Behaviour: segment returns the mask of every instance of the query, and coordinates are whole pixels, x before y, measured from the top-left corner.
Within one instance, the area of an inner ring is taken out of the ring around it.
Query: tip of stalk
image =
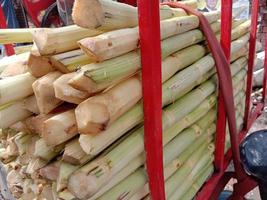
[[[100,26],[104,23],[104,13],[101,4],[98,0],[76,0],[73,6],[73,10],[72,15],[73,21],[78,25],[85,28],[89,28],[94,29]]]
[[[74,174],[69,178],[68,187],[69,190],[72,194],[80,199],[84,199],[89,197],[93,195],[97,191],[98,187],[96,178],[95,177],[90,175],[86,175],[86,173],[82,172],[77,172]]]

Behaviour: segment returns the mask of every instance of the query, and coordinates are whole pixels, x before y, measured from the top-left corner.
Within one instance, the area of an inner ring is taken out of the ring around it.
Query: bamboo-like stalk
[[[55,72],[51,72],[44,76],[36,80],[32,85],[33,90],[36,98],[38,107],[40,111],[40,113],[42,113],[46,114],[50,112],[64,102],[59,99],[58,100],[55,96],[55,93],[53,85],[53,82],[57,79],[63,74],[55,70]]]
[[[111,176],[115,174],[126,165],[131,159],[139,154],[143,151],[143,127],[137,130],[110,152],[106,155],[97,159],[81,168],[71,176],[69,180],[68,189],[79,198],[83,198],[91,195],[101,187]],[[166,113],[163,117],[163,129],[165,130],[170,127],[175,123],[180,120],[192,111],[209,95],[215,90],[214,84],[207,82],[198,88],[194,90],[169,107],[165,112]],[[82,185],[88,185],[87,183],[91,181],[93,179],[99,183],[92,186],[86,186],[86,190],[80,191],[80,189],[76,187],[76,183],[80,181]],[[190,99],[197,99],[193,97],[196,96],[199,101],[190,102]],[[125,152],[125,154],[121,155],[116,155],[118,154],[114,152]],[[98,177],[98,170],[102,169],[101,176]],[[177,113],[177,115],[172,115],[172,118],[167,117],[172,113]],[[131,149],[132,152],[126,153],[126,149]],[[186,106],[187,103],[191,103],[190,108]],[[121,164],[116,163],[119,159]],[[106,168],[108,162],[110,167]],[[91,171],[89,175],[87,171]],[[82,176],[84,180],[80,180]],[[92,171],[90,170],[95,169]],[[166,114],[169,113],[169,115]]]
[[[44,122],[51,117],[55,115],[51,114],[49,114],[47,115],[43,114],[39,114],[41,115],[33,116],[25,120],[26,125],[28,129],[32,132],[37,134],[41,136],[43,135],[44,127]]]
[[[34,156],[40,158],[44,160],[49,161],[56,157],[61,152],[62,152],[65,146],[65,144],[61,144],[55,147],[52,147],[48,146],[43,138],[41,138],[35,143],[35,147]]]
[[[32,84],[35,80],[35,79],[30,73],[27,73],[19,75],[16,76],[8,77],[0,79],[0,105],[1,105],[14,101],[22,99],[32,94],[33,92],[32,88]]]
[[[88,64],[92,62],[88,56],[82,51],[82,50],[78,49],[76,50],[54,55],[50,57],[50,60],[53,66],[60,71],[64,73],[75,71],[78,68],[84,65]]]
[[[30,175],[34,173],[38,170],[47,165],[48,163],[48,162],[38,158],[33,158],[28,164],[26,171],[26,173]]]
[[[76,197],[70,193],[67,189],[64,190],[58,193],[58,197],[65,200],[76,200]]]
[[[56,79],[53,83],[55,93],[55,97],[66,102],[77,104],[81,103],[82,102],[86,99],[88,98],[89,94],[86,92],[85,92],[75,89],[68,84],[68,81],[72,79],[75,75],[75,73],[67,73],[69,74],[65,74],[61,75],[57,80]]]
[[[41,176],[46,179],[53,181],[57,181],[56,180],[59,174],[59,171],[60,161],[57,161],[53,162],[46,166],[40,169],[39,172],[40,176]]]
[[[166,81],[169,78],[179,70],[180,70],[191,64],[192,64],[199,59],[204,56],[205,52],[205,48],[202,46],[198,45],[195,45],[188,47],[179,51],[168,57],[162,61],[162,82]],[[82,90],[86,91],[90,94],[101,91],[107,87],[111,84],[109,81],[105,84],[98,84],[84,76],[83,73],[78,73],[76,77],[69,82],[73,87]],[[101,88],[101,85],[105,86]]]
[[[29,143],[32,136],[32,135],[22,132],[21,132],[17,134],[14,139],[14,143],[16,144],[18,151],[19,155],[21,156],[26,153],[27,147],[27,146]]]
[[[191,187],[182,195],[181,199],[186,200],[192,200],[198,191],[203,185],[208,178],[210,176],[214,169],[213,166],[209,166],[205,171],[200,174],[200,175],[195,181],[192,185],[192,187]]]
[[[126,4],[119,3],[114,1],[102,0],[95,0],[89,2],[85,0],[77,0],[74,2],[72,16],[74,22],[78,25],[85,28],[95,29],[107,31],[111,30],[137,26],[138,24],[137,8]],[[162,6],[160,9],[160,18],[163,19],[170,18],[175,14],[180,16],[187,14],[181,9],[175,9],[175,11],[167,6]]]
[[[49,57],[41,56],[40,52],[38,50],[36,45],[34,44],[30,52],[30,55],[28,61],[28,69],[33,76],[39,78],[37,77],[41,77],[49,73],[50,72],[54,71],[55,69],[52,65],[49,59]]]
[[[115,79],[127,77],[132,74],[139,70],[141,66],[140,53],[135,51],[134,51],[112,59],[105,61],[101,63],[94,63],[87,65],[83,66],[77,76],[72,79],[74,80],[69,82],[74,88],[80,89],[80,87],[77,88],[77,86],[82,80],[84,85],[84,78],[89,77],[86,79],[87,83],[84,88],[88,87],[92,81],[92,80],[97,83],[105,81],[109,82]],[[162,41],[162,57],[163,59],[175,52],[181,49],[196,43],[200,41],[203,37],[203,34],[198,30],[192,30],[192,31],[168,38],[168,39]],[[95,70],[89,70],[93,68]]]
[[[40,113],[37,103],[36,97],[33,95],[23,100],[23,104],[24,108],[35,114],[39,114]]]
[[[79,48],[78,47],[77,41],[83,38],[87,37],[94,36],[101,33],[101,32],[102,31],[85,29],[75,25],[69,25],[71,26],[67,26],[59,28],[44,28],[38,29],[33,32],[33,39],[41,55],[45,55],[56,54],[72,50]]]
[[[101,95],[94,96],[79,104],[75,111],[76,118],[79,132],[83,134],[93,134],[98,133],[104,130],[113,122],[119,117],[127,111],[133,106],[141,99],[142,95],[142,87],[140,77],[136,76],[126,80],[112,88],[106,92],[99,94]]]
[[[14,76],[22,74],[29,72],[28,71],[27,61],[20,61],[22,62],[18,62],[10,64],[5,67],[1,73],[0,71],[0,75],[1,79],[3,77],[7,77]]]
[[[130,52],[130,53],[108,60],[101,63],[95,64],[91,64],[84,66],[78,74],[68,83],[77,89],[86,90],[85,88],[91,88],[90,86],[95,83],[106,82],[113,80],[119,77],[127,76],[136,72],[140,67],[140,58],[136,55],[139,53],[134,52]],[[162,41],[162,54],[163,60],[167,56],[173,53],[171,46],[174,43],[173,49],[183,44],[179,42],[178,46],[176,46],[178,40],[180,42],[179,38],[181,39],[184,34],[179,34],[179,35],[171,37],[167,39]],[[197,30],[192,30],[185,34],[192,33]],[[176,36],[176,41],[171,42]],[[184,37],[183,41],[185,42],[186,40]],[[123,67],[122,67],[121,63],[124,63]],[[85,76],[89,77],[87,80]],[[176,51],[180,49],[175,49]],[[125,62],[127,59],[127,63]]]
[[[194,141],[194,143],[190,145],[191,146],[184,151],[180,154],[180,155],[164,166],[164,179],[166,180],[177,170],[184,164],[186,160],[188,160],[193,153],[207,147],[210,143],[213,137],[212,135],[214,134],[216,127],[215,129],[215,124],[212,124],[208,130],[203,132],[198,139]],[[145,185],[138,188],[135,192],[130,198],[130,200],[136,200],[141,199],[146,196],[149,192],[149,187],[147,182]],[[176,136],[179,137],[179,136],[180,135]]]
[[[33,31],[38,30],[38,28],[20,28],[16,29],[1,29],[0,36],[0,43],[3,44],[20,43],[32,42],[33,41],[32,34]]]
[[[63,143],[77,135],[78,133],[75,117],[74,110],[70,110],[56,115],[50,118],[44,122],[43,138],[49,146],[56,146]]]
[[[27,62],[29,55],[29,53],[27,52],[19,55],[14,55],[7,57],[2,58],[0,64],[0,73],[9,65],[20,63],[22,63],[22,64],[26,62]]]
[[[0,124],[0,128],[4,129],[17,122],[25,119],[31,115],[33,114],[24,108],[22,103],[20,102],[15,102],[1,108],[0,106],[0,119],[1,117]]]
[[[118,184],[117,185],[112,181],[115,186],[100,197],[99,199],[116,199],[120,197],[122,195],[124,195],[124,198],[130,198],[135,192],[135,191],[141,187],[146,184],[147,180],[145,169],[142,167],[136,171],[132,174],[128,173],[130,175],[126,178],[125,178]],[[181,157],[183,160],[181,153],[185,147],[180,148],[180,143],[181,145],[183,140],[177,140],[175,141],[176,145],[173,145],[173,143],[168,143],[164,148],[164,158],[165,160],[164,165],[164,169],[165,175],[167,171],[167,167],[171,160],[175,158],[176,157]],[[187,135],[191,133],[192,132],[194,132],[196,138],[197,137],[198,137],[203,130],[204,133],[204,130],[200,129],[201,128],[197,129],[189,128],[180,133],[177,137],[181,137],[181,135]],[[103,191],[102,187],[101,190],[94,195],[94,196],[89,199],[90,200],[98,199],[99,194]],[[132,165],[133,160],[128,166],[123,169],[123,170],[128,168],[132,166]],[[169,157],[171,156],[170,160],[166,162],[165,156]],[[177,171],[175,170],[181,166],[177,165],[173,169],[174,172]],[[185,155],[185,160],[189,158],[190,154]],[[119,176],[123,176],[122,175],[120,171],[115,177]],[[213,129],[216,127],[213,123]],[[202,145],[202,149],[206,147]],[[212,130],[213,133],[215,131],[213,130]],[[148,194],[149,190],[147,190]],[[145,192],[143,194],[147,192],[145,190]],[[188,148],[189,149],[192,147]],[[131,184],[128,183],[133,183]],[[140,199],[142,198],[141,196]]]
[[[165,184],[166,192],[166,197],[169,199],[174,192],[174,191],[179,189],[180,188],[179,186],[183,183],[186,178],[191,179],[193,179],[189,177],[193,177],[196,176],[198,172],[206,166],[211,164],[213,160],[213,156],[211,151],[207,150],[199,153],[197,151],[182,167],[178,170],[167,180]]]
[[[31,52],[29,51],[31,50],[33,45],[31,44],[27,44],[29,45],[18,46],[14,47],[15,53],[17,55],[22,54],[27,52]]]
[[[119,119],[105,131],[98,135],[89,135],[85,136],[81,135],[79,140],[81,145],[81,146],[86,153],[94,155],[98,153],[127,131],[131,129],[134,126],[138,124],[142,119],[143,121],[142,114],[142,105],[138,104],[127,113]],[[177,90],[177,93],[181,92],[182,94],[183,90]],[[165,96],[165,93],[163,89],[163,96]],[[176,99],[172,98],[173,102]]]
[[[66,144],[62,158],[62,160],[71,164],[76,165],[80,165],[86,162],[86,161],[90,159],[90,155],[89,157],[82,149],[78,140],[79,139],[73,139],[73,140],[69,142]]]
[[[129,28],[127,29],[121,29],[109,32],[93,37],[85,38],[79,41],[79,45],[84,52],[89,56],[91,60],[96,61],[101,61],[116,57],[129,52],[139,47],[139,32],[138,28]],[[161,39],[165,39],[171,36],[183,33],[196,28],[199,26],[199,19],[195,16],[187,16],[183,17],[178,17],[165,20],[161,21]],[[211,24],[212,23],[218,20],[220,16],[218,12],[214,12],[206,16]]]

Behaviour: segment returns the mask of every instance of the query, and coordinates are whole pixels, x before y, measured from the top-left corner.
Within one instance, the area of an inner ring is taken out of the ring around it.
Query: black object
[[[251,133],[247,138],[246,136],[245,140],[241,143],[240,147],[240,151],[241,161],[246,171],[256,179],[259,185],[260,192],[262,200],[267,200],[267,130],[262,130]]]

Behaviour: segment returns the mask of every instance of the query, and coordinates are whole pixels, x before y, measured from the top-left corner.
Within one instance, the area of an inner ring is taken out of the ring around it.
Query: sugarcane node
[[[85,28],[89,28],[94,29],[102,25],[105,21],[105,14],[102,8],[102,7],[101,3],[97,0],[75,0],[73,7],[72,18],[74,22],[80,26]]]

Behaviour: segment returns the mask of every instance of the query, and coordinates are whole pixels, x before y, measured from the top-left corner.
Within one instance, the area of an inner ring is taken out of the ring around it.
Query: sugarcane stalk
[[[65,200],[76,200],[76,197],[71,194],[66,188],[65,190],[64,190],[59,193],[58,192],[58,197]]]
[[[166,180],[177,170],[184,164],[186,160],[188,160],[193,153],[202,149],[207,147],[212,139],[212,135],[214,134],[216,128],[214,123],[208,130],[203,132],[197,140],[195,140],[193,144],[179,155],[178,157],[174,159],[170,162],[168,164],[164,165],[164,180]],[[137,191],[131,196],[130,200],[136,200],[141,199],[146,196],[149,192],[149,187],[147,182],[143,187],[139,187]]]
[[[14,47],[15,53],[17,55],[22,54],[27,52],[31,52],[30,51],[33,45],[31,44],[27,44],[29,45],[18,46]]]
[[[27,62],[29,55],[29,53],[28,52],[18,55],[14,55],[7,57],[2,58],[0,64],[0,73],[8,66],[13,64],[17,64],[19,63],[23,64],[23,63]]]
[[[44,122],[51,117],[55,115],[51,114],[46,114],[48,115],[42,114],[38,114],[40,115],[30,117],[27,119],[25,121],[27,127],[30,131],[39,135],[40,136],[42,136],[44,129]]]
[[[138,25],[138,17],[137,8],[130,5],[120,3],[112,1],[104,0],[94,0],[89,2],[85,0],[77,0],[74,2],[72,16],[74,23],[80,26],[85,28],[102,30],[107,31],[116,29],[120,29],[130,27],[134,27]],[[170,18],[174,15],[174,11],[167,6],[160,6],[160,19]],[[176,15],[187,15],[184,11],[180,9],[176,9],[175,12]]]
[[[35,147],[34,156],[40,158],[44,160],[49,161],[56,157],[61,152],[62,152],[65,146],[65,144],[61,144],[55,147],[48,146],[43,138],[41,138],[35,143]]]
[[[0,79],[0,105],[1,105],[14,101],[22,99],[32,94],[33,92],[32,88],[32,84],[35,80],[35,79],[30,73],[27,73],[19,75],[16,76],[8,77]]]
[[[94,96],[90,98],[78,105],[78,106],[75,110],[75,114],[77,121],[78,129],[80,133],[85,134],[95,134],[100,132],[104,130],[113,122],[137,103],[141,99],[142,95],[142,87],[140,78],[137,76],[128,79],[120,83],[106,92],[99,94],[101,95]],[[128,93],[128,95],[124,94]],[[129,93],[127,92],[132,91]]]
[[[82,50],[89,56],[91,60],[96,61],[101,61],[113,58],[129,52],[139,47],[139,32],[138,28],[129,28],[125,29],[121,29],[109,32],[93,37],[84,38],[78,42]],[[174,35],[180,34],[196,28],[199,26],[199,19],[195,16],[185,16],[183,17],[177,17],[161,21],[161,40],[165,39]],[[210,23],[212,23],[218,20],[220,16],[218,12],[213,12],[211,16],[210,12],[207,17]]]
[[[35,77],[41,77],[49,73],[50,72],[54,71],[55,69],[52,65],[50,61],[49,57],[42,56],[37,48],[38,47],[34,44],[30,52],[30,55],[28,61],[28,69],[31,74]]]
[[[198,45],[194,45],[189,47],[188,47],[177,52],[171,56],[168,57],[162,61],[162,82],[166,81],[166,80],[178,71],[193,63],[205,55],[205,48],[202,46]],[[77,88],[77,89],[86,91],[91,95],[104,89],[110,85],[110,81],[106,81],[104,85],[100,83],[99,84],[89,79],[81,73],[78,73],[75,78],[72,79],[69,83],[72,87]]]
[[[33,95],[23,100],[23,104],[24,108],[31,112],[35,114],[39,114],[40,113],[37,103],[36,97]]]
[[[185,200],[189,200],[193,199],[196,194],[203,185],[208,178],[210,176],[214,169],[213,166],[209,166],[204,172],[200,174],[200,176],[196,179],[191,188],[184,193],[181,199]]]
[[[124,198],[130,198],[139,187],[141,187],[146,184],[147,180],[145,169],[142,167],[132,174],[128,173],[128,177],[123,179],[118,185],[114,184],[115,186],[99,198],[100,199],[104,200],[105,199],[116,199],[122,196],[124,196]],[[183,140],[178,140],[179,142],[175,145],[168,143],[164,148],[164,158],[170,155],[174,158],[182,154],[180,154],[179,150],[175,152],[176,149],[182,141]],[[191,132],[189,131],[193,131],[195,135],[201,134],[197,133],[197,129],[191,129],[189,128],[180,133],[177,137],[182,137],[179,135],[183,134],[187,134]],[[96,195],[100,193],[101,192],[97,192],[94,196],[89,199],[89,200],[93,200],[99,197]],[[163,162],[165,167],[168,165],[170,161],[167,162]],[[131,166],[132,166],[132,162],[126,167],[127,168]],[[115,177],[122,174],[120,171]],[[199,129],[199,132],[201,132],[205,130]],[[177,165],[174,171],[178,168],[180,167]],[[164,172],[166,172],[166,168],[165,169],[164,167]],[[187,155],[187,159],[189,156],[191,155]],[[204,147],[205,149],[205,146],[201,145]],[[103,189],[99,190],[102,191]],[[131,183],[133,184],[128,184]]]
[[[46,143],[50,146],[56,146],[61,144],[72,138],[78,134],[78,133],[74,111],[73,109],[56,115],[48,119],[44,122],[44,127],[42,136]]]
[[[38,29],[33,32],[33,39],[41,55],[45,55],[56,54],[76,49],[78,49],[78,46],[77,41],[83,38],[97,35],[103,32],[97,30],[93,30],[85,29],[75,25],[69,25],[71,26],[67,26],[58,28],[44,28]]]
[[[0,36],[0,43],[3,44],[20,43],[32,42],[33,41],[32,34],[33,31],[38,30],[37,28],[20,28],[16,29],[1,29]]]
[[[40,176],[41,176],[46,179],[53,181],[57,181],[56,180],[59,174],[59,171],[60,161],[55,161],[46,166],[40,169],[39,172]]]
[[[130,52],[130,53],[108,60],[101,63],[95,64],[91,64],[84,66],[78,74],[68,83],[72,86],[77,89],[84,90],[89,92],[93,92],[86,88],[92,88],[92,84],[95,88],[94,84],[106,82],[113,80],[119,77],[128,76],[128,75],[136,72],[140,67],[140,59],[137,52]],[[162,41],[162,57],[163,59],[167,56],[180,49],[174,49],[183,44],[178,42],[185,34],[192,33],[197,30],[193,30],[186,33],[171,37],[167,39]],[[183,39],[184,43],[187,39]],[[238,49],[234,48],[234,50],[238,51]],[[172,49],[171,44],[174,44]],[[89,77],[87,80],[85,76]],[[124,63],[123,66],[120,64]],[[166,49],[166,53],[164,53],[165,51]],[[127,63],[125,62],[127,59]]]
[[[68,82],[70,80],[75,76],[75,73],[67,73],[69,74],[64,74],[59,77],[58,79],[53,82],[54,91],[55,93],[55,97],[63,101],[71,103],[78,104],[82,102],[86,99],[88,98],[89,94],[86,92],[81,91],[74,88],[69,85]]]
[[[34,173],[38,170],[47,165],[48,163],[48,162],[38,158],[33,158],[28,164],[26,171],[26,173],[30,175]]]
[[[125,179],[129,175],[133,173],[136,174],[135,170],[142,165],[143,165],[144,161],[144,155],[142,154],[135,158],[124,168],[117,174],[105,185],[95,194],[87,200],[103,199],[103,196],[108,196],[106,195],[112,194],[112,197],[110,195],[110,199],[113,199],[114,195],[115,196],[117,195],[113,193],[114,189],[117,194],[116,188],[113,188],[114,186],[117,187],[116,185],[119,183],[120,185],[122,180],[123,183]],[[134,178],[138,179],[139,178],[141,182],[144,181],[145,181],[146,177],[144,176],[136,177],[140,174],[137,174]],[[130,186],[131,188],[131,185],[127,185]],[[137,182],[134,183],[137,184]]]
[[[79,139],[73,139],[73,140],[69,142],[66,144],[62,158],[62,160],[68,163],[75,165],[80,165],[84,163],[88,160],[90,159],[88,155],[83,151],[78,140]]]
[[[18,151],[19,155],[21,156],[26,153],[27,148],[31,138],[32,138],[32,135],[22,132],[21,132],[17,134],[14,139],[14,143],[16,144]]]
[[[36,98],[38,107],[40,111],[40,113],[47,114],[64,102],[59,99],[58,100],[55,96],[55,93],[53,85],[53,82],[57,79],[63,74],[55,70],[55,72],[51,72],[40,78],[35,81],[32,85],[33,90]]]
[[[211,163],[213,159],[212,152],[208,150],[205,150],[199,153],[197,151],[196,153],[192,155],[191,159],[187,160],[183,166],[178,170],[167,180],[165,184],[166,192],[166,197],[169,198],[170,198],[174,191],[182,184],[185,179],[196,174],[199,171],[207,165],[211,164]]]
[[[101,185],[107,181],[111,176],[115,174],[126,165],[131,159],[139,154],[143,151],[143,127],[137,130],[110,152],[106,155],[86,165],[80,169],[76,172],[70,177],[68,185],[68,189],[79,198],[83,198],[89,196],[97,191]],[[163,117],[163,129],[165,130],[180,120],[192,111],[208,96],[215,90],[214,85],[210,82],[208,82],[186,95],[168,108],[164,113],[166,113]],[[85,187],[88,189],[78,192],[79,188],[75,186],[76,182],[81,180],[82,186],[84,182],[87,186],[87,181],[90,181],[92,178],[99,183],[91,187]],[[131,149],[131,152],[123,155],[118,156],[116,152],[125,152],[127,149]],[[189,100],[195,96],[196,94],[199,101],[191,102]],[[169,115],[174,112],[178,115],[171,115],[172,117],[170,119]],[[192,104],[190,108],[185,105],[188,103]],[[101,176],[97,171],[101,169]],[[106,168],[108,161],[110,167]],[[115,164],[120,160],[120,165]],[[89,174],[84,172],[92,171]],[[83,176],[83,180],[79,179]],[[94,169],[93,171],[90,170]]]
[[[0,78],[7,77],[15,76],[18,75],[23,74],[28,72],[28,68],[27,61],[20,61],[22,62],[17,62],[10,64],[5,67],[1,73],[0,71]]]
[[[63,73],[71,72],[84,65],[91,63],[92,61],[82,50],[78,49],[76,50],[75,50],[59,54],[53,55],[50,58],[50,60],[52,64],[55,68]]]
[[[32,115],[33,114],[24,108],[22,103],[20,102],[14,102],[16,103],[11,103],[5,106],[0,107],[0,118],[1,116],[0,124],[0,128],[5,129],[3,128],[7,128],[11,125],[14,124],[19,121],[23,120]],[[11,114],[14,113],[16,114]]]

